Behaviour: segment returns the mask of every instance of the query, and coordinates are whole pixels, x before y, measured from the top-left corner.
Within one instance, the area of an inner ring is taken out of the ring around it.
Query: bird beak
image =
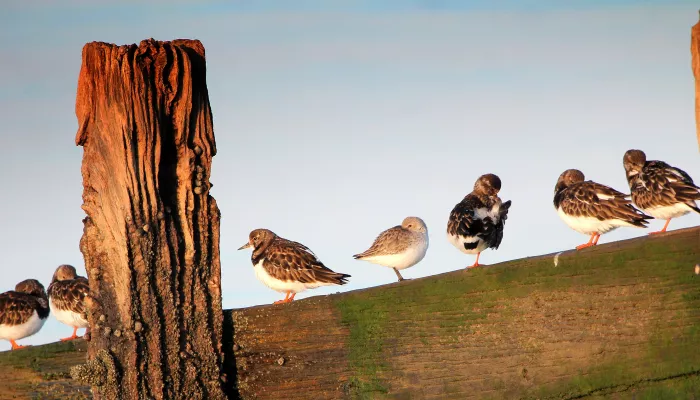
[[[240,250],[246,249],[250,247],[251,247],[251,245],[249,242],[245,244],[239,248],[237,249]]]

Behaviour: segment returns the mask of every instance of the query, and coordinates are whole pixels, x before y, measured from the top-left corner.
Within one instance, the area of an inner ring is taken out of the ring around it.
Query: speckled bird
[[[66,341],[78,338],[77,331],[80,328],[88,328],[88,324],[85,305],[84,302],[89,293],[89,289],[88,280],[84,277],[78,276],[74,267],[70,265],[61,265],[56,270],[53,276],[52,281],[48,288],[48,295],[50,308],[52,313],[57,320],[73,328],[73,332],[70,337],[62,338],[61,341]]]
[[[15,290],[0,294],[0,339],[9,340],[13,351],[27,346],[19,346],[15,341],[34,335],[42,328],[50,313],[47,296],[43,285],[38,281],[34,279],[28,279],[19,283],[15,286]]]
[[[467,268],[478,267],[480,254],[484,250],[489,248],[498,249],[502,240],[505,221],[511,204],[510,200],[503,202],[498,195],[501,188],[501,181],[499,177],[491,173],[480,176],[476,181],[472,192],[466,195],[462,201],[455,205],[449,216],[447,227],[447,236],[449,241],[458,249],[466,254],[477,254],[475,263]]]
[[[645,152],[639,150],[631,149],[624,154],[623,161],[627,179],[631,192],[632,201],[640,210],[657,219],[666,220],[664,227],[659,231],[652,232],[649,234],[665,233],[671,219],[683,216],[693,211],[700,214],[696,201],[700,200],[700,188],[686,172],[661,161],[655,160],[647,161]]]
[[[632,227],[645,228],[651,218],[635,208],[631,203],[630,196],[605,185],[590,181],[585,181],[585,176],[580,170],[570,169],[563,172],[559,177],[555,187],[553,204],[560,218],[572,229],[583,234],[591,235],[587,243],[577,246],[577,250],[597,245],[600,235],[622,227]]]
[[[306,290],[331,285],[342,285],[347,283],[348,274],[337,273],[326,267],[309,248],[300,243],[281,238],[268,229],[256,229],[249,233],[249,241],[237,250],[253,247],[251,259],[256,276],[260,281],[273,290],[286,294],[284,299],[274,303],[285,303],[293,301],[296,294]]]

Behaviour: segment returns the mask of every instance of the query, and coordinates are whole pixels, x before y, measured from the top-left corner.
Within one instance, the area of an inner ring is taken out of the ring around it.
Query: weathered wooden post
[[[89,363],[74,368],[71,375],[90,384],[97,399],[222,399],[222,321],[219,246],[219,210],[213,197],[209,196],[211,163],[216,151],[206,80],[205,49],[198,40],[157,41],[150,39],[135,45],[118,46],[99,42],[87,43],[83,49],[75,112],[79,122],[76,143],[84,148],[82,165],[83,185],[84,233],[80,243],[93,297],[88,305],[92,336],[89,346]]]
[[[699,148],[700,146],[700,21],[693,26],[691,33],[691,47],[692,67],[695,80],[695,96],[696,132]]]

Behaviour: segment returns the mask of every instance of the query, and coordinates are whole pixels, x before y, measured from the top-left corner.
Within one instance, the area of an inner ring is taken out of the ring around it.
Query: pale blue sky
[[[152,37],[157,39],[194,38],[201,40],[207,49],[208,83],[218,150],[213,166],[212,191],[222,211],[221,244],[223,305],[228,308],[270,303],[283,297],[256,281],[247,251],[236,252],[253,228],[264,227],[310,246],[330,268],[353,275],[348,286],[317,289],[297,296],[301,298],[395,282],[395,274],[389,269],[352,259],[352,255],[367,248],[381,230],[397,224],[407,215],[417,215],[427,222],[431,243],[425,260],[403,274],[408,279],[462,268],[475,260],[453,248],[444,235],[450,209],[469,192],[477,176],[491,171],[503,179],[502,199],[513,201],[501,249],[485,251],[480,260],[487,264],[571,248],[588,240],[562,223],[551,205],[557,175],[567,168],[580,168],[587,177],[627,192],[621,159],[627,148],[643,148],[651,159],[664,159],[700,179],[694,116],[694,85],[690,67],[690,27],[699,20],[696,1],[347,1],[247,1],[198,3],[74,1],[52,2],[34,0],[0,4],[0,173],[3,190],[0,237],[4,259],[0,291],[10,290],[20,279],[37,278],[47,286],[57,265],[69,262],[85,273],[78,245],[82,232],[80,149],[73,144],[77,125],[74,108],[82,45],[93,40],[126,44]],[[39,344],[70,335],[71,329],[51,318],[40,333],[20,343]],[[644,230],[624,229],[602,236],[601,243],[642,235]],[[700,216],[693,215],[671,222],[671,230],[699,224]]]

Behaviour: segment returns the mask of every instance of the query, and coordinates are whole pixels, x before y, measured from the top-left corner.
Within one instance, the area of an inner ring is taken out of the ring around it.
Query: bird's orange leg
[[[81,337],[77,336],[77,332],[78,328],[76,327],[74,327],[74,330],[72,336],[65,338],[61,338],[60,341],[70,341],[76,339]]]
[[[668,219],[665,224],[663,228],[660,231],[650,232],[649,235],[664,233],[665,233],[669,224],[671,220],[672,219]]]
[[[482,264],[479,264],[480,251],[477,255],[475,263],[473,265],[466,267],[467,269],[477,267],[478,267]]]
[[[292,293],[290,297],[289,297],[287,302],[291,302],[293,301],[296,294],[297,293]]]
[[[593,242],[594,238],[598,235],[595,233],[593,234],[592,234],[588,242],[585,244],[580,245],[575,248],[578,250],[580,250],[584,248],[590,247],[596,245]]]
[[[10,341],[12,347],[12,351],[13,350],[21,349],[26,347],[28,346],[22,346],[17,344],[14,340],[10,339],[9,341]]]
[[[601,235],[600,234],[596,234],[596,236],[593,242],[593,245],[597,245],[599,239]]]
[[[279,304],[288,302],[288,297],[289,299],[290,292],[287,292],[284,299],[282,300],[275,301],[273,304]]]

